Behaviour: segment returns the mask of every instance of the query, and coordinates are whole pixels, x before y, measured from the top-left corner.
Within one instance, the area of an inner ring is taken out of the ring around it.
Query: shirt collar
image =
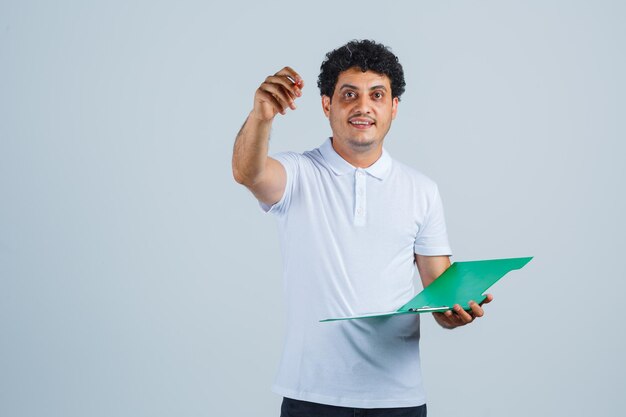
[[[340,156],[333,148],[331,138],[328,138],[320,148],[320,151],[325,160],[336,175],[341,175],[353,173],[357,168],[352,165]],[[378,160],[373,165],[362,169],[377,179],[383,180],[390,170],[392,160],[387,151],[383,148],[382,153]]]

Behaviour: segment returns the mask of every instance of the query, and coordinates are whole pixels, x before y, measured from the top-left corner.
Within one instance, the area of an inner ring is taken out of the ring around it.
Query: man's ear
[[[392,120],[395,119],[397,112],[398,109],[399,99],[398,97],[394,97],[392,101]]]
[[[327,95],[322,95],[321,99],[322,103],[322,107],[325,115],[328,119],[329,116],[331,101],[330,97],[326,96]]]

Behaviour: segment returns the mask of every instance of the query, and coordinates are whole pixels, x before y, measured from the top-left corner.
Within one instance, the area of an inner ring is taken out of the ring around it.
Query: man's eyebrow
[[[340,91],[341,90],[345,88],[353,89],[358,90],[358,87],[355,86],[350,84],[344,84],[340,87]]]
[[[347,88],[351,89],[358,90],[358,87],[350,84],[344,84],[338,89],[341,90]],[[370,87],[369,91],[380,89],[387,91],[387,88],[383,85],[378,85]]]

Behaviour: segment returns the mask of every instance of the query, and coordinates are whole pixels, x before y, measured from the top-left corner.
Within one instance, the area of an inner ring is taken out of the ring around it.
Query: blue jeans
[[[368,409],[344,407],[321,404],[292,399],[284,397],[282,404],[280,417],[426,417],[427,413],[426,408],[426,404],[414,407],[388,408],[380,408]]]

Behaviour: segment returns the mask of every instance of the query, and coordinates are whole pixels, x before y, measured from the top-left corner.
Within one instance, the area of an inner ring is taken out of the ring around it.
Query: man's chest
[[[383,181],[365,174],[361,175],[353,175],[334,176],[315,176],[298,184],[293,197],[290,217],[297,219],[299,224],[309,225],[311,229],[323,229],[339,238],[345,237],[352,242],[363,240],[370,244],[390,245],[403,247],[413,243],[425,219],[428,207],[428,203],[409,181],[400,181],[390,178]]]

